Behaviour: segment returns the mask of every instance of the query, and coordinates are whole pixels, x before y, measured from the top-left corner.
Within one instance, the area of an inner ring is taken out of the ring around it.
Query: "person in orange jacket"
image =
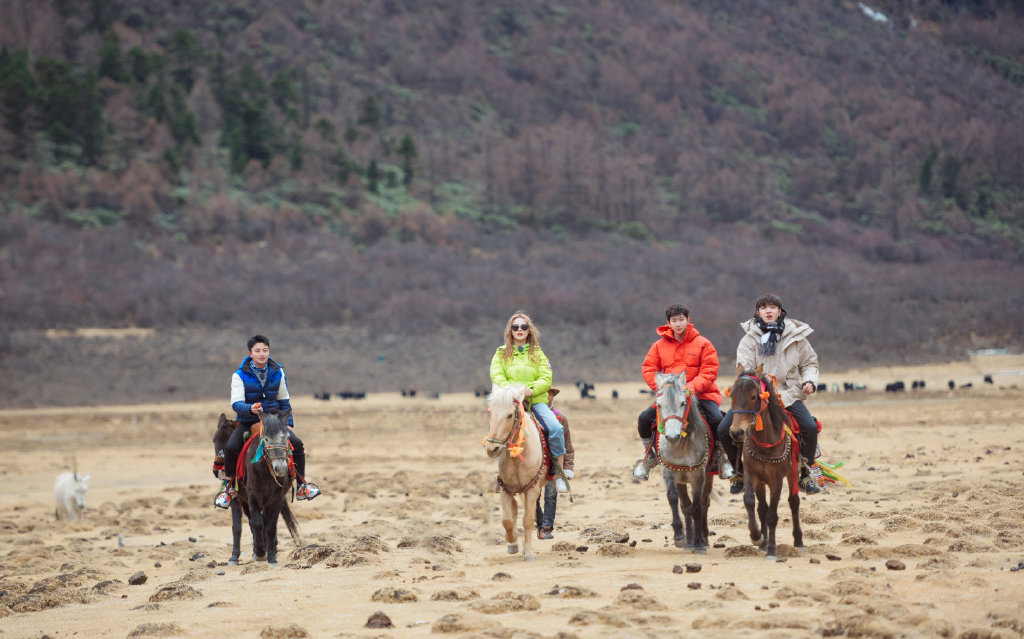
[[[689,309],[681,304],[672,304],[665,311],[667,323],[656,330],[660,338],[652,344],[642,364],[642,376],[652,391],[656,391],[655,374],[659,372],[679,374],[685,372],[686,384],[698,398],[698,405],[711,433],[715,433],[723,417],[720,408],[722,395],[717,386],[719,363],[717,352],[710,340],[702,336],[691,322]],[[638,418],[638,430],[646,455],[635,463],[631,476],[638,480],[647,480],[650,471],[658,462],[652,447],[656,417],[656,411],[653,405],[642,412]],[[731,468],[722,470],[723,476],[733,474]]]

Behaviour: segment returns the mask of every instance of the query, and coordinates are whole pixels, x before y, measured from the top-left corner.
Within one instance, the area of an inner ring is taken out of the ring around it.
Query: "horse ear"
[[[758,378],[762,378],[764,365],[763,364],[759,364],[756,369],[755,373]]]
[[[219,429],[223,427],[228,420],[225,414],[221,413],[218,421],[218,425],[217,428]]]
[[[292,413],[291,408],[286,411],[282,412],[278,414],[278,418],[280,419],[283,424],[287,425],[289,419]]]
[[[741,364],[737,363],[737,376],[741,375],[743,373],[744,369],[744,368]]]

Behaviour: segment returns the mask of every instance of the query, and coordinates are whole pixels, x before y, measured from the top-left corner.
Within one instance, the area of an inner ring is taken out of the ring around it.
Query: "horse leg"
[[[266,561],[266,550],[263,515],[258,502],[254,496],[249,496],[250,523],[250,527],[253,534],[253,559],[256,561]]]
[[[695,544],[695,532],[694,503],[690,498],[688,491],[688,485],[683,481],[678,481],[676,486],[681,504],[680,508],[684,523],[685,529],[685,548],[693,551]]]
[[[278,566],[277,559],[278,540],[277,533],[277,525],[281,509],[281,500],[272,500],[272,503],[268,505],[264,518],[264,534],[266,539],[267,559],[270,566]]]
[[[693,495],[693,505],[692,509],[694,526],[694,552],[698,554],[706,554],[708,546],[707,521],[707,512],[708,502],[705,496],[705,485],[708,481],[703,470],[699,470],[692,485]]]
[[[778,520],[778,506],[780,501],[782,486],[782,477],[778,476],[771,481],[770,492],[770,502],[768,506],[767,519],[766,559],[774,561],[778,559],[776,540],[776,532]]]
[[[702,507],[700,519],[700,529],[706,546],[710,546],[710,533],[708,523],[708,515],[714,478],[714,475],[705,475],[705,479],[702,492]]]
[[[232,500],[230,505],[232,520],[232,553],[228,563],[230,565],[238,565],[241,552],[240,549],[240,543],[242,528],[242,509],[237,500]]]
[[[666,473],[664,477],[666,488],[666,497],[669,504],[672,515],[672,525],[674,533],[674,545],[679,548],[685,548],[685,538],[683,532],[683,526],[679,511],[678,496],[678,492],[675,480],[673,476]]]
[[[759,525],[757,516],[755,514],[755,505],[760,506],[756,497],[754,484],[757,480],[752,477],[747,477],[745,481],[744,504],[748,514],[748,526],[751,542],[753,544],[759,544],[762,540],[762,529]],[[764,501],[762,488],[760,502]]]
[[[536,513],[535,509],[528,507],[532,504],[535,504],[546,482],[542,480],[529,490],[524,493],[523,512],[523,522],[524,540],[523,545],[524,557],[524,561],[532,561],[536,560],[536,553],[533,548],[533,543],[534,537],[531,533],[534,527],[536,521],[535,517]]]
[[[507,551],[510,555],[518,553],[517,535],[515,529],[517,510],[517,504],[514,496],[502,491],[501,495],[502,515],[502,523],[505,529],[505,533],[507,544]]]
[[[799,489],[795,493],[790,486],[790,495],[788,499],[791,511],[793,526],[794,547],[800,549],[805,549],[802,539],[802,531],[799,520],[799,506],[800,502]],[[792,482],[791,477],[789,482]]]

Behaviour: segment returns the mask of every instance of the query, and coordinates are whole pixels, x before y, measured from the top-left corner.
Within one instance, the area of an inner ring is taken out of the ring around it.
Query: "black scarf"
[[[775,322],[769,323],[765,323],[756,313],[754,318],[762,332],[759,354],[771,356],[775,354],[777,343],[785,328],[785,319],[787,315],[785,309],[782,309],[779,317]]]

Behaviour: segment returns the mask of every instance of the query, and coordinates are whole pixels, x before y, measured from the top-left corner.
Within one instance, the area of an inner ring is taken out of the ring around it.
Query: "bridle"
[[[757,440],[753,435],[753,431],[760,431],[764,430],[762,415],[768,407],[771,394],[764,380],[751,375],[741,375],[739,379],[746,378],[758,383],[762,389],[757,398],[757,402],[753,410],[731,410],[735,414],[752,414],[756,416],[755,421],[746,428],[744,439],[744,448],[749,451],[752,457],[763,463],[781,463],[790,457],[792,434],[787,424],[783,422],[779,438],[776,442],[766,443]],[[779,457],[768,457],[760,453],[752,447],[750,442],[763,449],[770,449],[784,443],[784,449]]]
[[[662,415],[660,407],[655,400],[656,422],[659,432],[663,432],[664,423],[670,419],[675,419],[679,421],[684,425],[681,436],[685,437],[687,435],[686,428],[686,418],[688,415],[690,407],[688,389],[684,386],[684,390],[679,392],[683,392],[686,399],[683,403],[685,409],[682,416],[676,414]],[[667,381],[658,387],[656,397],[661,397],[668,386],[675,386],[676,382],[674,381]]]
[[[757,397],[757,402],[753,410],[739,410],[735,408],[731,411],[735,414],[752,414],[756,416],[754,426],[754,430],[758,431],[763,430],[762,414],[766,409],[768,405],[768,399],[770,396],[767,385],[763,380],[751,375],[741,375],[740,379],[746,378],[752,380],[761,387],[761,391]],[[731,395],[731,390],[727,390],[727,395]]]
[[[272,458],[272,453],[280,453],[273,455],[274,459],[286,459],[291,452],[291,445],[287,438],[285,440],[283,444],[271,444],[264,431],[261,435],[261,441],[263,448],[263,458],[272,478],[279,487],[283,487],[283,484],[278,481],[276,472],[273,467]]]
[[[489,437],[485,437],[483,444],[491,443],[498,444],[506,450],[510,451],[517,446],[510,443],[515,435],[520,433],[524,419],[525,410],[522,404],[519,400],[513,400],[515,407],[513,419],[513,425],[506,437],[502,440]],[[517,453],[513,453],[513,455],[521,455],[521,450]]]
[[[667,461],[662,454],[659,443],[661,438],[656,435],[652,444],[661,464],[670,470],[678,472],[687,472],[704,468],[711,453],[710,434],[705,421],[704,438],[705,450],[701,459],[694,466],[680,466]],[[656,417],[659,433],[663,433],[664,422],[673,418],[679,420],[683,425],[680,436],[685,438],[688,434],[688,424],[687,419],[691,409],[692,395],[688,387],[684,386],[682,390],[678,389],[684,396],[684,406],[683,415],[672,414],[661,416],[660,406],[655,401]],[[675,382],[666,382],[658,387],[657,398],[662,395],[663,389],[671,385],[675,386]],[[703,421],[703,415],[698,410],[697,417]]]
[[[483,445],[485,446],[489,443],[498,444],[502,449],[502,454],[507,454],[512,457],[518,457],[520,461],[526,461],[522,454],[525,437],[523,426],[527,419],[525,405],[519,400],[513,400],[515,407],[513,419],[513,425],[505,439],[497,439],[489,437],[484,438]],[[506,485],[499,474],[497,478],[498,486],[508,494],[513,495],[524,493],[532,488],[546,471],[548,463],[547,457],[548,455],[546,443],[538,425],[538,433],[541,450],[541,461],[537,471],[528,483],[514,490]]]

